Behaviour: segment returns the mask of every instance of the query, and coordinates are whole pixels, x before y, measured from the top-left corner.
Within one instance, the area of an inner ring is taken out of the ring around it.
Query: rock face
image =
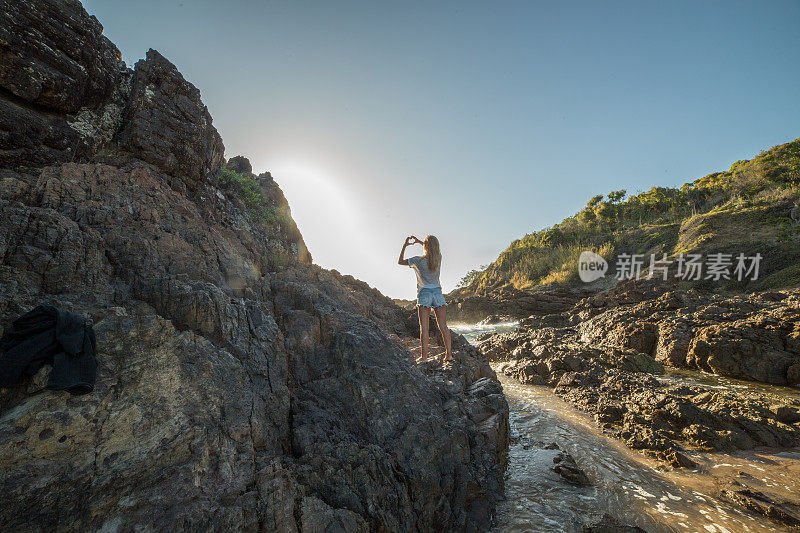
[[[446,370],[416,365],[398,340],[411,335],[402,310],[363,282],[314,266],[279,188],[268,173],[255,176],[246,158],[232,158],[226,165],[256,193],[258,212],[236,183],[219,178],[224,148],[196,89],[154,50],[130,72],[122,66],[115,48],[101,34],[101,26],[73,0],[2,3],[0,38],[0,105],[17,113],[0,113],[0,319],[0,330],[36,304],[50,304],[91,317],[98,339],[98,381],[92,394],[77,396],[46,390],[47,369],[12,389],[0,390],[0,522],[14,530],[238,529],[251,531],[484,530],[502,493],[502,466],[508,438],[508,408],[496,377],[483,356],[456,337],[456,364]]]
[[[172,175],[185,180],[188,187],[194,189],[194,184],[209,172],[219,168],[223,160],[224,149],[221,137],[213,126],[211,116],[201,100],[199,90],[184,79],[177,69],[158,52],[152,49],[147,52],[146,59],[138,61],[135,66],[130,95],[124,113],[124,126],[119,135],[120,148]]]
[[[23,166],[37,167],[49,163],[84,159],[92,154],[101,121],[111,123],[99,136],[111,140],[107,130],[119,125],[121,102],[129,74],[116,47],[102,35],[102,27],[96,19],[88,15],[77,0],[45,0],[30,2],[3,0],[0,4],[0,165],[12,168]]]
[[[653,356],[659,361],[673,367],[696,369],[724,376],[781,385],[800,385],[796,377],[800,372],[800,291],[763,292],[729,297],[698,291],[673,291],[652,287],[647,295],[638,291],[629,296],[630,303],[619,305],[612,300],[586,299],[569,314],[571,322],[579,325],[581,338],[585,342],[627,347]]]

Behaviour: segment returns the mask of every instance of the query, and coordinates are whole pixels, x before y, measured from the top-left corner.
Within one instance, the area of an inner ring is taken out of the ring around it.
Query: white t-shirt
[[[413,268],[415,272],[417,280],[417,289],[428,288],[440,288],[440,280],[439,280],[440,268],[433,272],[429,271],[427,258],[423,256],[415,256],[408,259],[409,267]]]

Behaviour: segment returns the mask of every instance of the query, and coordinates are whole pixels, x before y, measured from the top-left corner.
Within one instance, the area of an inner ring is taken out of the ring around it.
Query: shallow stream
[[[496,532],[579,532],[584,524],[606,512],[630,525],[637,525],[649,532],[772,532],[786,530],[769,519],[748,513],[715,497],[721,487],[738,480],[754,490],[767,490],[774,495],[796,501],[800,486],[800,450],[772,450],[762,449],[733,453],[688,453],[701,466],[694,470],[669,470],[600,431],[592,418],[556,396],[549,387],[526,385],[499,374],[510,407],[511,441],[506,479],[506,499],[498,508]],[[792,389],[751,384],[693,372],[671,372],[666,376],[667,380],[716,387],[748,387],[777,396],[800,394]],[[557,450],[545,448],[552,443],[570,453],[592,482],[591,487],[576,487],[568,484],[551,469]],[[480,332],[510,330],[516,325],[507,323],[493,326],[458,325],[452,328],[473,343]]]

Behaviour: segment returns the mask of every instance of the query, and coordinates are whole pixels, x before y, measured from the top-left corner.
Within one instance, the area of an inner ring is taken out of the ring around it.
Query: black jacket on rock
[[[90,392],[95,384],[97,363],[95,358],[96,340],[94,331],[89,320],[78,314],[61,310],[50,305],[38,306],[13,322],[0,341],[0,387],[10,387],[16,384],[23,375],[34,375],[45,363],[53,365],[46,388],[57,390],[67,390],[74,394],[84,394]]]

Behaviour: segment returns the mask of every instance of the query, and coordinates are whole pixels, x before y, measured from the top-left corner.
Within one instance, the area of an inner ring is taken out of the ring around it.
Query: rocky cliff
[[[246,158],[224,159],[224,147],[198,92],[170,62],[153,49],[130,70],[95,19],[75,0],[37,0],[28,2],[0,1],[0,274],[0,329],[37,304],[47,303],[91,317],[97,336],[100,367],[95,391],[82,397],[44,389],[47,369],[12,389],[0,390],[0,521],[7,529],[132,531],[138,529],[198,530],[337,531],[485,530],[495,503],[502,493],[502,464],[507,442],[507,405],[493,372],[481,355],[459,341],[455,365],[446,371],[416,366],[399,340],[412,334],[401,309],[363,282],[314,266],[280,189],[269,174],[254,175]]]

